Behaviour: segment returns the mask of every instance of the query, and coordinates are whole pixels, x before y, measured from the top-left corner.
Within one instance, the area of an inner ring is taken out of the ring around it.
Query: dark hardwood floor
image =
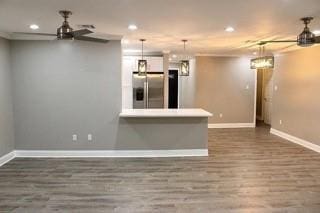
[[[309,150],[271,135],[267,127],[263,126],[255,129],[215,129],[209,130],[209,143],[210,157],[166,158],[136,159],[16,159],[0,168],[0,212],[138,212],[260,212],[320,212],[320,154]]]

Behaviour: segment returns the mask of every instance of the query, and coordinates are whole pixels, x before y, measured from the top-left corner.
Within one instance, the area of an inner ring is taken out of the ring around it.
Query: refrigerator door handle
[[[148,86],[147,82],[144,82],[144,108],[148,108]]]
[[[149,84],[147,80],[146,85],[146,108],[149,108]]]

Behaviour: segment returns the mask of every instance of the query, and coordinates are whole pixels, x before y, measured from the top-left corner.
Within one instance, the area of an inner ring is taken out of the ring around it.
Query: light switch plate
[[[72,140],[75,141],[77,141],[77,135],[75,134],[72,135]]]
[[[92,134],[88,134],[88,141],[92,141],[93,137],[92,138]]]

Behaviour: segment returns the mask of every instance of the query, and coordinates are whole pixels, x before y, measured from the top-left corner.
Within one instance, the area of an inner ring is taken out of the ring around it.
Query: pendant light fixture
[[[187,60],[185,55],[184,55],[184,59],[180,61],[180,76],[189,76],[189,72],[190,68],[189,64],[189,60]],[[186,53],[186,44],[187,40],[182,40],[182,41],[184,44],[184,54]]]
[[[257,58],[251,59],[251,63],[250,64],[251,69],[269,69],[274,68],[274,57],[272,56],[266,56],[265,53],[265,47],[264,45],[260,45],[259,48],[259,57]]]
[[[142,45],[141,48],[142,46],[141,56],[141,60],[138,60],[138,75],[146,75],[147,73],[147,60],[144,60],[144,42],[147,40],[143,39],[140,39]]]

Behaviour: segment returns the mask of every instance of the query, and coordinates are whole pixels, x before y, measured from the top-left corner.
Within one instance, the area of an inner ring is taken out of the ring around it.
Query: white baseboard
[[[102,151],[98,150],[86,150],[88,151],[72,150],[69,151],[65,150],[35,150],[15,150],[16,157],[41,158],[46,158],[44,157],[53,158],[63,158],[84,157],[88,158],[92,157],[101,158],[99,157],[108,158],[128,158],[133,157],[138,158],[161,157],[179,157],[202,156],[208,156],[208,149],[182,149],[180,150],[106,150]]]
[[[5,155],[0,158],[0,167],[7,163],[8,162],[15,158],[15,151],[11,151],[11,152]]]
[[[255,128],[255,123],[216,123],[214,124],[208,124],[208,128]]]
[[[199,157],[208,156],[208,149],[179,149],[177,150],[100,150],[40,150],[16,150],[9,153],[0,158],[0,167],[6,163],[17,157],[24,158],[144,158],[167,157]]]
[[[295,143],[312,150],[317,152],[320,153],[320,146],[318,145],[316,145],[310,142],[297,137],[293,136],[281,131],[271,128],[270,131],[270,133],[276,135],[289,141]]]

